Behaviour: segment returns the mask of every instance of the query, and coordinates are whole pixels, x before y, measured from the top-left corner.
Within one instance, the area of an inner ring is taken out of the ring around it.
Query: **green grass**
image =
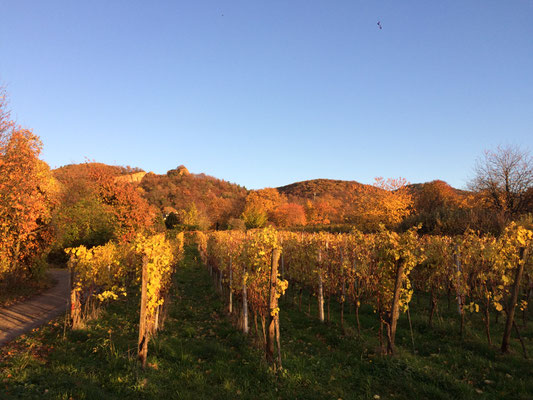
[[[339,325],[339,305],[332,302],[330,325],[317,322],[316,299],[312,298],[311,316],[292,304],[293,293],[288,293],[281,305],[281,324],[283,371],[275,373],[266,365],[259,340],[242,334],[235,328],[225,312],[225,306],[214,290],[207,272],[198,264],[190,250],[176,277],[176,287],[169,319],[163,331],[150,342],[147,369],[141,370],[136,361],[136,349],[138,314],[138,299],[133,297],[109,305],[98,320],[89,323],[86,330],[73,332],[67,330],[63,339],[64,326],[61,318],[0,350],[0,398],[5,399],[271,399],[371,399],[375,397],[402,399],[425,398],[430,399],[533,398],[533,362],[522,358],[519,344],[513,341],[511,355],[501,356],[496,347],[487,347],[480,316],[469,316],[465,338],[461,340],[458,334],[459,328],[454,306],[448,312],[445,300],[441,301],[441,315],[436,317],[434,329],[427,327],[426,297],[422,298],[419,306],[414,300],[412,312],[416,354],[412,348],[408,324],[404,314],[400,320],[397,339],[398,354],[392,358],[379,355],[376,315],[367,307],[361,312],[362,336],[357,338],[353,312],[346,316],[347,334],[342,334]],[[528,329],[522,329],[529,351],[533,357],[531,322]],[[500,341],[503,322],[492,325],[494,342]],[[307,310],[307,294],[302,309]]]

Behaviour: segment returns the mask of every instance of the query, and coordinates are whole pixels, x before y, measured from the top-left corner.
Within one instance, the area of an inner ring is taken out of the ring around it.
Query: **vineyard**
[[[274,324],[279,347],[278,300],[290,286],[300,309],[304,290],[316,298],[320,322],[330,322],[330,307],[332,300],[340,304],[340,325],[343,330],[345,307],[355,308],[358,335],[360,333],[359,308],[364,304],[371,306],[379,321],[379,340],[382,353],[394,355],[396,330],[400,313],[406,313],[410,322],[410,303],[414,293],[430,295],[431,303],[428,319],[430,327],[438,305],[437,298],[447,295],[449,303],[452,292],[457,305],[460,331],[455,334],[463,335],[465,320],[472,313],[482,313],[488,345],[492,345],[490,326],[491,313],[505,321],[505,329],[501,344],[501,352],[509,352],[511,332],[513,327],[521,343],[525,359],[528,355],[515,316],[517,307],[521,313],[523,326],[527,325],[528,305],[533,289],[533,265],[529,256],[533,240],[533,232],[513,224],[498,238],[488,236],[482,237],[471,231],[455,238],[433,236],[419,237],[414,229],[400,234],[384,230],[375,234],[309,234],[273,231],[269,229],[250,233],[216,232],[209,235],[206,243],[200,243],[200,250],[220,292],[225,290],[230,314],[233,310],[233,294],[238,295],[243,310],[239,322],[244,333],[248,333],[248,307],[252,308],[257,333],[257,316],[261,321],[263,338],[267,345],[267,359],[272,360],[270,344]],[[281,266],[278,273],[278,262],[281,249]],[[281,355],[277,364],[281,367]]]
[[[372,398],[413,398],[474,398],[484,393],[489,398],[527,396],[533,389],[528,379],[531,363],[526,357],[532,346],[528,302],[532,291],[530,250],[533,239],[532,232],[512,224],[499,238],[469,232],[455,238],[418,235],[416,231],[336,234],[277,231],[271,228],[248,231],[195,232],[169,239],[163,235],[139,236],[129,243],[112,242],[89,249],[82,246],[69,249],[72,285],[70,314],[42,331],[21,340],[33,350],[17,353],[16,345],[3,373],[5,390],[16,398],[23,393],[70,393],[73,398],[119,398],[126,397],[158,398],[178,393],[181,398],[211,398],[214,389],[217,398]],[[43,365],[41,351],[52,346],[56,355]],[[62,378],[49,382],[47,374]]]
[[[529,357],[515,317],[517,307],[522,316],[522,326],[527,326],[529,300],[533,291],[533,272],[530,254],[533,241],[533,232],[513,224],[498,238],[478,235],[471,231],[454,238],[435,236],[419,236],[414,228],[402,234],[384,230],[374,234],[351,233],[345,234],[279,232],[271,228],[246,232],[223,231],[206,234],[197,232],[192,239],[196,244],[202,261],[209,270],[216,288],[226,301],[228,313],[237,315],[237,325],[248,335],[252,318],[256,336],[261,336],[265,346],[266,360],[277,369],[282,368],[279,316],[281,309],[279,300],[290,286],[294,304],[301,310],[303,292],[315,298],[319,322],[330,323],[332,301],[340,304],[340,328],[345,331],[345,309],[354,309],[357,334],[361,333],[359,314],[362,305],[371,306],[379,323],[378,337],[382,354],[394,355],[397,324],[401,313],[405,313],[411,326],[410,304],[414,294],[429,296],[431,305],[427,316],[430,328],[438,308],[438,299],[445,296],[456,301],[461,337],[469,314],[481,313],[488,345],[492,345],[490,315],[506,321],[500,352],[509,353],[512,328],[520,340],[524,357]],[[171,241],[161,234],[148,237],[138,236],[132,243],[119,245],[112,242],[89,249],[83,246],[68,249],[72,279],[70,320],[73,329],[80,329],[83,320],[96,313],[97,305],[126,295],[128,286],[141,285],[139,344],[139,358],[145,367],[149,338],[165,324],[173,270],[183,255],[184,237],[183,232]]]

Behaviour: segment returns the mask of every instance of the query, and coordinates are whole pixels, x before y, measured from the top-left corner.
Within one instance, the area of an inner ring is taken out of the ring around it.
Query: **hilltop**
[[[142,169],[134,167],[115,166],[102,163],[90,162],[85,163],[65,165],[55,169],[52,171],[55,178],[61,182],[65,182],[72,179],[79,179],[86,178],[91,171],[96,169],[112,176],[129,176],[145,172]],[[131,179],[130,177],[125,179]]]
[[[302,181],[279,187],[276,189],[281,193],[287,196],[292,197],[311,200],[317,197],[328,196],[344,198],[348,192],[365,187],[371,186],[354,181],[350,181],[327,179],[314,179],[312,180]]]
[[[163,214],[167,215],[173,212],[179,214],[188,213],[190,217],[197,220],[193,225],[218,226],[225,227],[230,218],[238,218],[242,212],[248,191],[244,187],[227,181],[203,174],[192,174],[183,165],[162,175],[151,173],[146,174],[140,183],[146,199],[160,210]]]

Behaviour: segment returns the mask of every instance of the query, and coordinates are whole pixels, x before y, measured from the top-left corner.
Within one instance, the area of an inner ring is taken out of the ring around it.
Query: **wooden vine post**
[[[282,253],[281,255],[281,268],[280,279],[284,279],[285,275],[285,268],[284,257]]]
[[[341,250],[340,260],[341,264],[341,271],[340,269],[341,275],[342,284],[341,289],[341,300],[340,298],[341,306],[341,311],[340,315],[341,329],[344,333],[344,307],[346,292],[346,286],[344,270],[344,253],[342,247]]]
[[[459,249],[458,251],[457,245],[455,248],[454,260],[455,259],[457,277],[456,284],[456,290],[458,307],[458,311],[461,319],[460,324],[460,335],[463,336],[464,328],[465,311],[464,310],[464,297],[459,283],[459,279],[462,272]]]
[[[397,323],[399,316],[399,304],[401,288],[403,282],[404,274],[404,261],[400,258],[397,262],[397,269],[392,302],[391,307],[390,315],[387,328],[387,343],[388,341],[387,350],[387,354],[393,355],[395,351],[395,338]]]
[[[228,283],[229,289],[228,309],[229,314],[232,314],[233,310],[233,300],[232,281],[233,277],[232,272],[232,257],[230,257],[229,260],[229,285]]]
[[[244,266],[243,282],[242,297],[242,326],[243,332],[244,334],[248,334],[249,330],[248,317],[248,304],[247,297],[246,270],[246,266]]]
[[[217,280],[218,284],[218,290],[221,295],[223,295],[223,287],[222,282],[223,274],[221,269],[219,267],[218,272]]]
[[[148,270],[148,258],[144,255],[142,265],[142,275],[141,296],[140,319],[139,327],[138,350],[138,359],[140,360],[142,368],[145,368],[146,364],[148,347],[149,334],[147,316],[147,292]]]
[[[265,353],[267,362],[270,364],[274,364],[274,345],[276,338],[276,326],[278,322],[279,314],[277,291],[278,267],[280,255],[280,249],[274,249],[272,253],[269,290],[269,301],[267,321],[267,332]]]
[[[160,311],[158,315],[158,326],[156,330],[163,329],[164,329],[165,324],[168,317],[168,313],[170,305],[170,296],[169,289],[166,289],[163,295],[164,302],[163,305],[159,307]]]
[[[509,346],[511,331],[513,327],[515,310],[520,288],[520,285],[523,273],[526,256],[526,252],[524,247],[519,248],[519,259],[512,290],[511,297],[508,307],[507,318],[503,337],[501,349],[502,353],[509,353]],[[518,331],[516,325],[515,327]]]
[[[70,296],[70,313],[72,329],[76,330],[80,327],[81,323],[81,303],[80,298],[79,291],[76,287],[76,279],[77,275],[73,263],[71,265],[71,272],[70,281],[71,285]]]
[[[357,328],[358,336],[360,336],[361,332],[360,320],[359,315],[360,304],[359,297],[359,291],[357,275],[357,264],[355,260],[354,260],[353,264],[354,286],[354,293],[355,313]]]
[[[320,322],[324,322],[324,306],[323,289],[322,268],[321,270],[322,255],[320,250],[319,249],[318,258],[318,308],[319,318]]]

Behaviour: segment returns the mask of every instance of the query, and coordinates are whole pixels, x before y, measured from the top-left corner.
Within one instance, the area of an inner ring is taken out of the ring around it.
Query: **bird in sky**
[[[380,30],[382,29],[382,26],[380,21],[378,21],[377,24]]]

